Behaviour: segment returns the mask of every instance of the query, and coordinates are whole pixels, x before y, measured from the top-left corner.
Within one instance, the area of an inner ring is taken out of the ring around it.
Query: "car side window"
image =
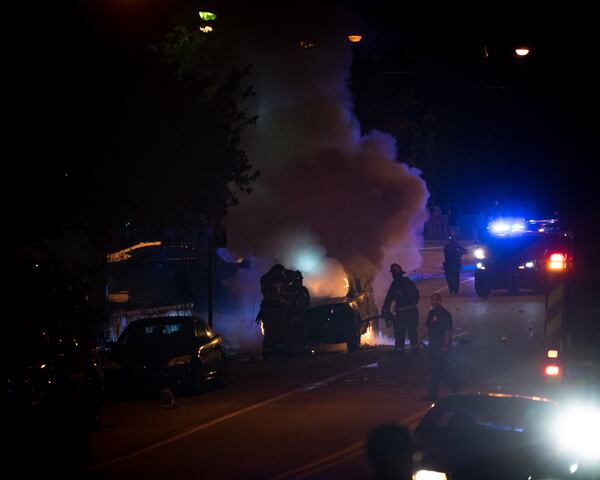
[[[201,320],[197,320],[195,321],[194,322],[194,330],[196,338],[207,340],[210,338],[208,334],[207,333],[204,322],[200,321]]]

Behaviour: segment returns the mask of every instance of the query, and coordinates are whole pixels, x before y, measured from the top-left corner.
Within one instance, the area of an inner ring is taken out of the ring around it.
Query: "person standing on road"
[[[458,294],[459,290],[460,282],[461,256],[469,252],[465,248],[458,244],[454,236],[450,236],[449,241],[444,248],[444,270],[450,294]]]
[[[447,359],[447,355],[451,351],[452,345],[451,333],[453,329],[453,322],[451,313],[441,305],[442,301],[440,293],[434,293],[431,297],[431,308],[428,314],[426,323],[427,331],[420,341],[422,342],[425,338],[429,337],[428,353],[430,376],[429,389],[428,396],[424,397],[425,400],[437,400],[438,396],[439,386],[441,382],[448,384],[454,392],[457,392],[460,386],[460,381],[453,372],[450,364]]]
[[[419,291],[414,282],[404,275],[405,273],[399,264],[393,263],[390,269],[392,274],[393,280],[389,288],[383,305],[382,314],[388,325],[393,324],[395,340],[395,349],[401,353],[404,354],[405,337],[407,333],[411,344],[411,353],[415,354],[418,353],[419,347],[417,330],[418,320],[418,311]]]

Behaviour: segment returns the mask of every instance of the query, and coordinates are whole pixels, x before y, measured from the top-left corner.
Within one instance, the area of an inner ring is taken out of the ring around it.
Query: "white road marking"
[[[364,365],[359,367],[314,383],[293,390],[249,406],[213,420],[199,425],[179,434],[125,455],[91,466],[88,470],[97,470],[132,458],[157,449],[175,442],[198,432],[225,421],[243,414],[257,409],[296,394],[310,391],[325,386],[329,383],[363,369]],[[378,361],[384,358],[383,356]]]

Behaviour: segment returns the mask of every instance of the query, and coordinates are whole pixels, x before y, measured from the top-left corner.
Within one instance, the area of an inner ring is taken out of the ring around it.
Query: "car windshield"
[[[125,331],[119,340],[119,344],[124,347],[129,348],[141,345],[146,345],[151,344],[155,346],[182,344],[188,341],[193,335],[192,323],[188,322],[175,322],[166,324],[131,324]]]

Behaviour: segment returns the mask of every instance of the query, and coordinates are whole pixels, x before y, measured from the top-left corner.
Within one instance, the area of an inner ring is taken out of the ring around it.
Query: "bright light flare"
[[[394,345],[395,340],[385,335],[381,332],[376,332],[371,323],[369,323],[366,331],[361,337],[361,345],[364,346],[389,345]]]
[[[555,253],[550,255],[550,259],[548,263],[548,270],[560,271],[566,269],[566,255],[561,253]]]
[[[556,349],[549,349],[547,352],[547,358],[555,359],[559,357],[559,351]]]
[[[299,270],[304,273],[309,273],[318,270],[320,262],[320,258],[312,252],[300,252],[294,262],[294,266]]]
[[[262,320],[260,322],[260,329],[261,333],[264,337],[265,334],[264,327]]]
[[[419,470],[412,476],[413,480],[447,480],[446,474],[442,472],[425,470]]]
[[[527,56],[530,52],[531,51],[527,48],[517,48],[516,50],[515,48],[515,53],[519,56]]]
[[[510,228],[508,224],[504,222],[499,221],[491,224],[490,228],[492,232],[497,234],[509,232]]]
[[[545,374],[548,376],[559,376],[560,374],[560,367],[557,365],[547,365],[545,369]]]
[[[352,43],[357,43],[361,41],[362,39],[362,35],[354,34],[352,35],[348,35],[348,40]]]
[[[205,25],[207,26],[200,26],[199,29],[202,33],[209,33],[213,31],[213,27],[209,25]]]
[[[485,252],[483,248],[478,248],[474,250],[474,254],[475,258],[480,259],[485,259]]]
[[[499,219],[489,223],[488,227],[494,234],[499,235],[511,233],[520,233],[525,231],[525,224],[523,219],[506,218],[504,219]]]
[[[569,407],[560,414],[553,425],[553,434],[560,449],[576,455],[581,456],[589,460],[600,461],[600,437],[597,432],[600,432],[600,409],[586,405],[578,405]]]

